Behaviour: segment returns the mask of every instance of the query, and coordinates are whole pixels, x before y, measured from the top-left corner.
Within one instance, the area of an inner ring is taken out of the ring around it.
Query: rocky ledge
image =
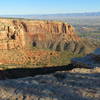
[[[99,68],[95,68],[97,69],[74,69],[70,72],[56,72],[53,74],[42,75],[38,75],[34,77],[30,77],[24,78],[15,79],[1,80],[0,83],[0,100],[99,100],[100,98],[100,72],[99,74],[100,70]]]
[[[82,67],[89,68],[93,68],[100,67],[100,48],[97,48],[95,51],[90,54],[89,54],[86,56],[82,58],[73,58],[72,61],[71,61],[74,66]]]

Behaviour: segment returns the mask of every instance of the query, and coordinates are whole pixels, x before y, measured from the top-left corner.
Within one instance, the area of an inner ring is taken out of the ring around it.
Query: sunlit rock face
[[[65,22],[50,21],[34,20],[16,19],[0,19],[0,49],[4,50],[15,49],[20,49],[34,47],[42,48],[46,48],[59,51],[63,51],[65,50],[77,53],[85,52],[89,51],[90,52],[91,50],[96,48],[99,43],[92,43],[89,39],[89,41],[85,39],[81,39],[75,32],[75,30],[73,26],[69,24],[63,23]]]
[[[25,32],[22,24],[16,22],[11,20],[11,21],[8,20],[7,22],[7,19],[6,19],[1,20],[0,18],[0,49],[12,49],[23,48],[25,45]]]
[[[56,44],[51,48],[57,47],[55,46],[59,44],[59,42],[63,42],[62,43],[66,41],[74,40],[75,41],[79,40],[79,37],[75,35],[74,29],[71,25],[63,23],[63,22],[46,21],[42,21],[26,20],[19,20],[15,19],[17,20],[11,19],[0,19],[0,49],[8,49],[21,48],[25,47],[25,43],[28,38],[29,41],[28,42],[32,43],[33,47],[35,44],[35,46],[48,48],[52,46],[50,45]]]
[[[64,50],[65,44],[70,41],[78,41],[81,39],[75,34],[74,29],[71,25],[63,23],[63,22],[46,21],[45,21],[33,21],[32,25],[28,23],[27,26],[28,26],[29,36],[31,41],[34,47],[35,46],[42,48],[49,48],[55,50]]]

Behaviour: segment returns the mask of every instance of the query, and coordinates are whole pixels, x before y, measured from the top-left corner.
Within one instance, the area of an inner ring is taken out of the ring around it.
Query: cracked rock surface
[[[91,70],[87,69],[83,70],[82,69],[75,69],[70,72],[57,72],[53,74],[42,75],[38,75],[34,77],[28,77],[24,78],[14,79],[1,80],[0,83],[0,100],[99,100],[100,98],[100,72],[99,74],[100,69],[98,68],[96,69]],[[80,70],[79,74],[78,72]]]

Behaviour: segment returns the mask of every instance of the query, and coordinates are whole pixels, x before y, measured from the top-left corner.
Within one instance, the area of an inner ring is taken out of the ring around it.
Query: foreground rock
[[[82,58],[73,58],[72,61],[71,61],[74,66],[83,67],[89,68],[93,68],[100,67],[100,48],[99,48],[97,49],[93,52],[94,53],[89,54],[86,56]]]
[[[74,74],[72,70],[72,72],[57,72],[53,74],[45,75],[40,75],[33,77],[22,78],[18,79],[9,80],[1,80],[0,83],[0,100],[99,100],[100,98],[100,73],[93,72],[93,71],[89,73],[83,73],[83,71],[79,69],[76,69],[76,72],[74,69]],[[80,73],[77,72],[80,71]],[[88,70],[87,68],[86,70]]]

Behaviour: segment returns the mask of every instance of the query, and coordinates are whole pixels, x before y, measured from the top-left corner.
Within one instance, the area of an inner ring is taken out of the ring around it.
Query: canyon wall
[[[25,45],[25,32],[22,24],[17,23],[16,21],[5,19],[0,19],[0,49],[4,50],[5,48],[5,50],[8,49],[14,49],[23,48]]]
[[[78,36],[75,32],[75,30],[73,26],[69,24],[63,22],[55,21],[49,21],[37,20],[19,19],[5,19],[1,18],[0,21],[0,50],[20,49],[28,49],[34,47],[41,48],[45,48],[58,51],[70,51],[74,53],[79,53],[83,52],[85,53],[89,53],[95,49],[100,47],[100,41],[98,41],[98,42],[92,39],[83,39]]]
[[[50,21],[46,21],[32,20],[16,19],[2,19],[1,17],[0,22],[0,49],[13,49],[24,48],[28,47],[26,45],[30,44],[32,46],[36,46],[40,48],[48,48],[57,49],[55,48],[59,45],[61,45],[63,46],[65,42],[70,41],[78,41],[81,39],[75,34],[73,26],[69,25],[71,24],[66,24],[62,22]],[[65,47],[59,47],[62,49]]]

